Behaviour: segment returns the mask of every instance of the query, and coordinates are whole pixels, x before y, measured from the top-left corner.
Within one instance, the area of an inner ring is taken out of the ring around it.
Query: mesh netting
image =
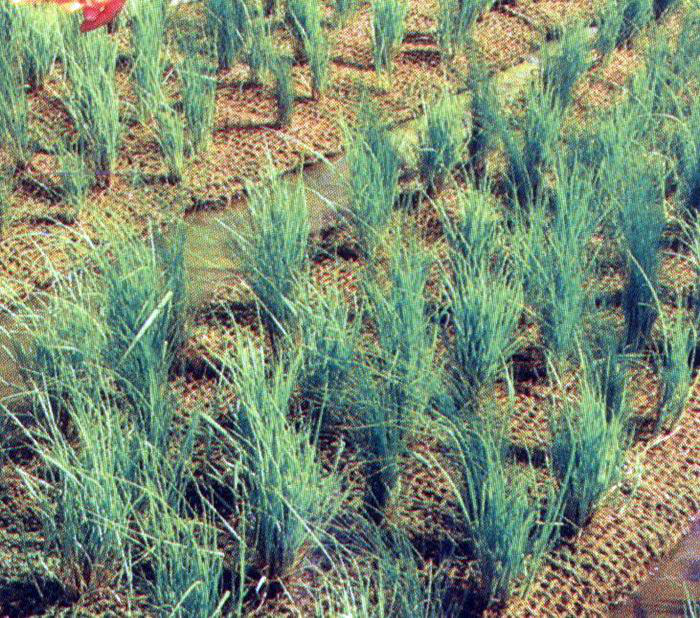
[[[272,84],[249,86],[247,69],[240,64],[219,74],[213,145],[209,153],[188,162],[188,182],[179,187],[163,183],[164,165],[150,128],[135,123],[128,128],[110,188],[94,190],[77,217],[61,201],[56,156],[38,153],[20,178],[7,211],[0,246],[0,276],[24,296],[52,281],[47,259],[55,270],[66,272],[72,268],[77,230],[98,242],[100,225],[107,218],[141,234],[150,219],[164,225],[193,210],[219,210],[238,199],[246,181],[258,180],[270,154],[278,170],[289,170],[319,155],[330,156],[343,150],[339,119],[353,123],[362,92],[367,88],[388,119],[401,120],[417,116],[422,99],[447,88],[462,88],[469,61],[458,58],[450,71],[445,71],[434,36],[437,0],[412,0],[406,35],[389,86],[378,84],[372,63],[369,7],[365,5],[344,27],[333,31],[331,85],[320,101],[311,100],[310,73],[304,64],[293,67],[297,101],[290,126],[278,128]],[[588,526],[549,555],[526,599],[515,596],[499,616],[602,616],[642,581],[654,560],[668,552],[687,530],[689,517],[700,509],[700,447],[700,399],[694,399],[672,435],[659,442],[642,439],[631,449],[628,461],[638,464],[639,476],[629,473],[614,502],[598,511]],[[493,71],[506,71],[532,56],[545,35],[575,15],[591,18],[600,3],[565,0],[525,0],[488,12],[476,27],[476,39]],[[458,513],[446,487],[435,481],[435,472],[413,461],[406,468],[408,500],[394,513],[428,554],[443,530],[453,528]],[[212,272],[206,301],[193,328],[188,353],[194,359],[223,352],[236,335],[230,315],[221,308],[244,303],[251,296],[237,276]],[[577,88],[573,115],[581,119],[618,99],[624,82],[642,62],[639,48],[617,49],[611,62],[590,74]],[[518,394],[511,432],[516,445],[535,450],[546,448],[549,442],[548,391],[534,380],[524,379]],[[29,96],[37,130],[44,136],[57,128],[67,134],[72,130],[62,98],[65,86],[55,74],[42,90]],[[352,292],[361,265],[356,255],[347,259],[321,258],[312,262],[312,277],[321,287],[332,283]],[[444,248],[439,219],[428,206],[412,214],[424,245],[439,254]],[[633,378],[637,408],[645,410],[658,398],[658,379],[641,369]],[[193,406],[212,397],[213,383],[204,379],[181,384],[184,406]],[[682,262],[667,258],[661,279],[674,286],[691,281]],[[543,359],[533,359],[525,347],[515,369],[527,377]],[[121,67],[118,79],[125,102],[135,103],[126,67]],[[618,291],[623,282],[613,274],[597,284]],[[463,564],[450,575],[467,579],[474,565]],[[176,9],[201,18],[202,6],[195,4]],[[122,51],[128,52],[129,40],[124,28],[117,33]],[[278,33],[278,45],[292,46],[287,34]],[[431,451],[429,436],[414,449]],[[534,349],[537,332],[523,333]],[[678,20],[672,15],[665,26],[672,32]],[[449,211],[454,195],[442,196]],[[253,324],[253,314],[241,320]]]

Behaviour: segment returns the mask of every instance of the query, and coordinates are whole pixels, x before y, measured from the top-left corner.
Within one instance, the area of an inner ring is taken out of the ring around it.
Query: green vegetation
[[[422,179],[431,192],[442,187],[446,178],[461,161],[464,147],[468,132],[465,127],[464,113],[458,100],[448,94],[444,94],[433,103],[428,104],[425,116],[425,126],[420,140],[419,171]]]
[[[278,334],[288,329],[296,318],[295,308],[308,263],[309,222],[304,187],[301,181],[292,184],[276,175],[270,169],[268,184],[262,187],[249,185],[249,198],[250,229],[243,233],[230,228],[233,254],[247,256],[244,265],[244,275],[262,310],[264,321],[271,333]]]
[[[66,69],[71,85],[71,91],[67,102],[67,108],[78,133],[79,150],[91,157],[98,179],[103,179],[105,184],[109,184],[113,167],[116,160],[123,133],[119,110],[119,99],[115,82],[117,45],[105,38],[93,38],[89,43],[82,42],[68,52],[68,56]]]
[[[652,169],[643,173],[631,183],[631,179],[624,183],[620,213],[620,225],[626,242],[627,262],[627,281],[623,293],[623,307],[626,323],[626,345],[633,351],[639,351],[643,343],[649,336],[658,314],[658,283],[660,260],[661,240],[664,226],[663,197],[658,175]]]
[[[186,147],[184,125],[182,118],[169,106],[164,106],[156,112],[156,124],[155,128],[156,140],[164,157],[168,171],[168,182],[176,183],[183,179],[185,163],[185,151]]]
[[[164,101],[163,85],[166,57],[165,40],[167,9],[167,0],[155,0],[152,2],[140,4],[131,11],[131,29],[132,45],[135,51],[134,66],[133,74],[136,81],[136,90],[139,101],[139,114],[142,122],[149,120],[153,113]]]
[[[182,100],[188,131],[188,140],[187,151],[192,154],[200,154],[208,150],[211,144],[215,112],[216,81],[206,68],[204,64],[190,51],[178,68],[178,72],[182,85]]]
[[[24,87],[21,73],[15,69],[21,60],[14,47],[4,45],[0,51],[0,96],[4,102],[0,109],[0,144],[7,148],[16,167],[22,170],[28,163],[32,154],[33,146],[29,128],[29,104],[27,94]]]
[[[475,22],[495,4],[495,0],[439,0],[437,37],[441,53],[448,59],[452,59],[459,52],[464,52],[472,41],[472,32]]]
[[[659,405],[655,431],[658,432],[663,429],[670,429],[676,423],[686,407],[694,380],[692,368],[694,360],[697,342],[697,335],[696,326],[689,320],[681,316],[675,316],[662,326],[663,334],[663,342],[659,357],[659,370],[662,389],[661,400]]]
[[[579,386],[579,401],[566,403],[561,414],[552,416],[552,432],[553,438],[551,452],[553,467],[562,485],[565,500],[564,516],[569,524],[579,527],[586,523],[594,509],[612,486],[620,479],[629,438],[627,420],[623,415],[609,415],[605,399],[593,386],[583,379]]]
[[[364,101],[360,110],[357,127],[345,130],[346,153],[350,175],[349,180],[352,199],[352,209],[348,216],[355,229],[362,250],[368,258],[373,256],[387,229],[398,193],[398,184],[400,169],[400,159],[394,140],[378,110],[368,102]]]
[[[404,0],[372,0],[372,32],[373,54],[375,70],[379,73],[383,72],[391,73],[394,59],[403,40],[405,32],[405,22],[408,11],[408,6]]]
[[[567,107],[571,102],[574,88],[577,82],[588,70],[592,66],[591,53],[591,48],[587,25],[580,20],[565,27],[561,38],[555,46],[546,48],[542,55],[540,73],[544,90],[552,90],[560,107]]]
[[[292,59],[280,54],[277,59],[273,64],[272,71],[275,77],[275,95],[277,103],[277,122],[279,126],[284,127],[290,124],[294,106],[295,98],[293,77],[292,70]]]
[[[700,299],[699,11],[678,3],[684,21],[664,20],[674,1],[616,0],[602,9],[597,39],[580,20],[548,32],[538,59],[501,76],[501,51],[476,44],[506,24],[536,33],[524,13],[504,7],[480,20],[492,0],[440,0],[427,12],[414,1],[210,0],[175,9],[164,0],[126,7],[124,31],[79,33],[80,14],[39,22],[40,9],[0,2],[0,260],[4,268],[0,309],[0,521],[0,614],[15,614],[19,590],[37,615],[72,612],[189,617],[307,614],[323,617],[440,618],[504,609],[511,598],[542,614],[541,580],[554,598],[561,591],[550,569],[588,589],[589,521],[623,502],[636,514],[644,503],[651,467],[673,465],[671,432],[691,441],[688,407],[695,397]],[[603,65],[623,57],[640,65],[622,84],[624,70]],[[591,86],[605,104],[578,95]],[[660,532],[645,549],[650,554],[664,543]],[[117,174],[109,191],[93,182]],[[693,465],[692,440],[680,463]],[[388,79],[403,44],[401,70]],[[291,161],[314,167],[293,173]],[[20,546],[21,560],[6,554]]]

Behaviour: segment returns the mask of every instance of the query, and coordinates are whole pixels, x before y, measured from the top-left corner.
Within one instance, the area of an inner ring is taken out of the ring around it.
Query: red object
[[[49,4],[59,5],[65,10],[72,12],[78,10],[82,10],[83,14],[83,21],[80,27],[81,32],[88,32],[113,22],[113,21],[125,5],[127,0],[9,0],[9,2],[15,5],[19,5],[28,4],[32,5]]]
[[[112,22],[123,8],[127,0],[108,0],[107,2],[88,4],[83,9],[83,22],[80,27],[81,32],[88,32],[108,24]]]

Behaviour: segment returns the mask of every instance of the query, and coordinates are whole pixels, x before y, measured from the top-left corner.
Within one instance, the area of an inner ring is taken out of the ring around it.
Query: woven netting
[[[46,262],[61,273],[72,269],[78,230],[97,242],[105,218],[142,234],[149,220],[162,225],[176,220],[186,211],[225,208],[239,198],[245,180],[257,181],[270,155],[279,171],[289,170],[318,155],[330,156],[343,150],[339,119],[353,123],[362,91],[367,90],[389,119],[397,121],[417,116],[422,97],[463,86],[460,76],[468,70],[467,60],[458,58],[449,72],[442,64],[434,35],[437,0],[411,0],[407,34],[388,86],[377,81],[372,62],[368,3],[342,29],[334,30],[330,89],[319,102],[311,100],[309,67],[298,63],[293,70],[298,99],[289,127],[278,128],[272,84],[249,85],[246,66],[237,65],[219,74],[213,147],[208,154],[188,162],[188,182],[181,187],[164,184],[162,158],[149,129],[135,123],[128,128],[111,187],[106,191],[94,191],[75,222],[57,196],[56,158],[49,154],[35,155],[15,191],[0,241],[0,269],[3,282],[24,295],[44,286],[53,278]],[[700,509],[700,392],[696,394],[673,434],[660,441],[641,440],[629,451],[630,468],[614,502],[598,511],[588,527],[550,554],[526,599],[514,597],[502,612],[502,616],[603,616],[610,603],[618,602],[641,582],[653,561],[670,550],[687,529],[689,517]],[[476,38],[489,65],[496,71],[506,70],[529,58],[547,33],[574,15],[591,18],[600,3],[565,0],[527,0],[489,12],[476,26]],[[228,308],[248,302],[251,297],[240,278],[228,272],[226,277],[214,273],[206,303],[198,312],[187,354],[192,359],[210,358],[230,347],[239,326],[255,329],[255,314],[242,312],[232,315]],[[396,515],[419,537],[427,538],[450,526],[456,509],[449,505],[448,490],[435,484],[431,472],[414,463],[408,474],[415,486],[404,493],[411,497]],[[579,119],[620,97],[624,82],[640,63],[640,52],[634,47],[616,51],[610,63],[591,74],[577,87],[574,115]],[[511,431],[514,443],[534,450],[548,447],[549,418],[543,404],[551,394],[534,382],[519,389]],[[39,132],[72,131],[62,98],[64,90],[59,68],[43,90],[30,96]],[[337,285],[351,295],[363,264],[358,259],[321,258],[312,262],[312,277],[319,286]],[[426,207],[413,214],[426,247],[440,255],[441,231],[435,212]],[[182,386],[184,408],[212,399],[213,381],[199,380]],[[659,385],[642,371],[635,378],[635,397],[654,399]],[[118,83],[125,102],[136,103],[126,69],[119,69]],[[679,264],[664,263],[663,277],[677,283]],[[179,8],[194,19],[202,17],[199,4]],[[612,275],[599,284],[619,289],[621,282]],[[526,347],[514,365],[533,363]],[[425,509],[425,504],[448,506],[438,515]],[[123,51],[129,52],[128,34],[118,33]],[[534,350],[537,332],[523,333]],[[278,45],[292,46],[287,36],[280,31]],[[177,99],[176,79],[168,84],[173,99]],[[470,577],[467,564],[454,577]],[[649,409],[649,402],[639,400],[639,409]],[[442,196],[449,208],[453,195]],[[430,448],[422,441],[415,449]]]

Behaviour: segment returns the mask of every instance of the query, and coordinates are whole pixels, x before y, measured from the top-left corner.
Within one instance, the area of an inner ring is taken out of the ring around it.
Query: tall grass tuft
[[[216,80],[209,72],[204,64],[192,52],[188,54],[178,68],[178,72],[182,85],[182,102],[188,129],[188,151],[192,154],[197,154],[207,151],[211,145],[215,114]]]
[[[217,61],[219,70],[229,69],[242,51],[249,32],[251,20],[258,14],[262,14],[262,8],[257,0],[208,0],[207,9],[207,30],[216,42]]]
[[[93,183],[94,176],[91,176],[88,166],[84,158],[67,144],[61,144],[58,158],[62,176],[62,190],[64,199],[75,211],[75,216],[77,216],[85,203],[87,195]]]
[[[334,0],[333,6],[339,25],[344,25],[352,14],[359,8],[359,4],[358,0]]]
[[[688,12],[684,18],[678,36],[675,51],[672,60],[673,72],[682,80],[697,79],[700,75],[698,68],[698,59],[700,59],[700,10],[695,9]]]
[[[58,15],[52,11],[48,11],[43,7],[39,10],[34,7],[28,6],[16,12],[11,34],[19,48],[21,57],[21,70],[25,80],[33,91],[41,87],[57,60],[61,33],[59,27]]]
[[[165,43],[167,7],[165,0],[154,0],[147,3],[141,3],[132,10],[131,29],[132,46],[135,51],[133,74],[136,81],[136,91],[139,99],[142,122],[148,121],[151,115],[164,101],[163,87],[165,64]]]
[[[332,577],[325,581],[320,594],[316,596],[315,618],[334,618],[340,616],[351,616],[355,618],[439,618],[445,616],[459,616],[466,608],[465,599],[451,594],[449,576],[442,566],[425,565],[404,532],[393,527],[381,528],[368,522],[361,521],[355,528],[361,528],[359,543],[361,553],[372,557],[370,564],[352,557],[346,558],[334,565]]]
[[[184,124],[182,118],[170,105],[164,104],[155,112],[155,138],[164,157],[168,170],[167,181],[174,184],[181,181],[184,175],[185,163],[185,151],[186,145]]]
[[[628,426],[624,417],[616,415],[609,415],[604,397],[584,378],[580,384],[580,394],[577,402],[566,404],[562,413],[552,417],[552,440],[551,452],[553,467],[561,483],[565,496],[564,515],[569,524],[578,527],[583,526],[610,488],[620,479],[629,439]]]
[[[472,40],[472,31],[475,22],[495,4],[495,0],[440,0],[438,10],[437,38],[441,52],[446,59],[453,59],[457,53],[466,50]]]
[[[194,617],[205,618],[221,614],[220,589],[223,577],[223,554],[217,547],[217,530],[211,521],[200,522],[182,517],[167,504],[162,501],[158,488],[154,488],[147,507],[142,526],[153,568],[152,595],[159,610],[177,618]]]
[[[693,104],[691,112],[686,122],[682,123],[680,134],[681,138],[678,171],[680,178],[680,195],[684,210],[689,214],[696,214],[700,212],[700,103],[696,100]]]
[[[681,416],[688,401],[693,383],[693,365],[697,342],[697,333],[696,326],[689,320],[681,315],[677,315],[662,323],[662,345],[659,356],[659,371],[662,388],[655,428],[655,432],[671,429]]]
[[[356,363],[356,356],[360,338],[361,320],[352,318],[353,308],[345,301],[340,287],[332,286],[322,291],[315,286],[310,288],[301,305],[299,314],[303,360],[299,375],[299,385],[302,399],[312,404],[319,430],[341,420],[340,414],[347,397],[347,391],[350,381],[351,373]]]
[[[511,593],[516,580],[523,575],[530,581],[546,553],[558,536],[558,529],[562,510],[561,497],[550,487],[547,493],[545,511],[541,513],[541,505],[530,498],[532,486],[525,476],[508,470],[506,466],[506,444],[500,431],[486,423],[473,425],[457,423],[449,429],[455,444],[460,478],[451,484],[473,545],[485,599],[489,605],[505,601]]]
[[[652,20],[653,14],[653,0],[620,0],[622,16],[622,23],[616,43],[618,47],[628,42],[634,36],[638,33]]]
[[[479,269],[476,273],[469,268],[469,259],[453,253],[452,262],[452,273],[443,277],[447,293],[450,328],[454,332],[453,340],[445,342],[450,351],[449,374],[453,397],[458,410],[468,413],[470,407],[474,406],[484,391],[494,383],[498,375],[504,368],[509,358],[517,349],[515,330],[519,321],[523,305],[522,286],[503,263],[493,270]]]
[[[72,86],[67,102],[67,108],[78,134],[80,150],[91,155],[97,175],[109,186],[113,166],[117,158],[122,136],[122,130],[119,113],[119,100],[115,82],[117,46],[106,37],[89,37],[91,42],[82,42],[69,52],[66,69]]]
[[[275,96],[277,104],[277,125],[283,127],[290,125],[295,102],[294,83],[292,69],[292,58],[280,53],[272,66],[272,71],[275,77]]]
[[[403,40],[405,32],[405,22],[408,11],[408,6],[404,0],[372,0],[372,36],[374,65],[377,73],[392,73],[393,61]]]
[[[541,333],[546,347],[557,367],[562,368],[575,354],[590,307],[590,300],[584,286],[590,275],[590,260],[587,249],[597,222],[595,211],[595,189],[592,177],[577,163],[569,166],[559,162],[553,197],[555,211],[552,221],[548,222],[544,204],[536,205],[528,216],[529,228],[521,247],[526,253],[527,270],[529,277],[528,288],[539,311]]]
[[[430,191],[439,190],[448,176],[461,160],[468,133],[465,123],[464,114],[456,97],[443,93],[441,97],[428,105],[425,115],[424,127],[420,140],[419,171],[422,179]]]
[[[10,206],[12,190],[12,181],[4,176],[0,176],[0,240],[2,240],[7,222],[6,219]]]
[[[54,293],[39,311],[29,307],[24,319],[30,336],[30,345],[17,346],[16,355],[24,378],[42,397],[34,403],[42,406],[42,410],[58,415],[63,412],[71,396],[75,394],[74,385],[84,383],[89,384],[99,378],[99,362],[107,341],[107,334],[103,326],[89,308],[96,303],[94,292],[88,282],[79,279],[71,284],[65,281],[59,282]]]
[[[588,33],[588,26],[582,21],[577,21],[564,28],[562,37],[555,46],[545,47],[541,59],[540,77],[545,90],[551,90],[562,108],[566,108],[571,102],[574,88],[576,83],[591,66],[592,62],[590,55],[591,49]]]
[[[71,594],[80,595],[88,591],[115,584],[121,572],[129,576],[132,567],[130,545],[129,522],[134,517],[135,490],[138,471],[136,462],[131,456],[131,446],[127,428],[124,424],[103,373],[88,385],[73,385],[68,410],[69,416],[80,445],[79,449],[72,445],[53,421],[55,414],[48,399],[42,396],[35,412],[44,430],[31,436],[33,445],[41,459],[47,464],[46,474],[50,483],[60,489],[55,497],[45,490],[46,482],[26,475],[25,480],[39,507],[46,543],[59,551],[59,576],[64,586]]]
[[[584,363],[585,379],[597,395],[605,403],[608,421],[615,415],[627,423],[630,418],[631,408],[628,396],[628,386],[630,359],[628,355],[621,351],[620,341],[618,335],[605,332],[596,342],[592,349],[587,349]]]
[[[286,19],[291,29],[297,48],[296,57],[305,57],[310,66],[312,79],[312,91],[314,99],[319,99],[327,84],[330,65],[330,45],[322,26],[322,17],[321,4],[312,0],[288,0],[286,8]]]
[[[238,341],[234,351],[223,359],[225,369],[238,397],[235,407],[229,410],[236,427],[235,442],[246,465],[249,486],[248,503],[255,517],[254,542],[258,557],[269,578],[285,575],[297,561],[304,546],[323,536],[325,527],[335,514],[342,496],[333,472],[329,475],[324,475],[308,430],[297,431],[291,426],[286,417],[299,366],[299,358],[267,370],[262,349],[254,347],[251,341]]]
[[[361,248],[367,257],[372,258],[378,245],[386,231],[393,209],[394,203],[398,196],[398,184],[401,160],[396,145],[388,128],[376,108],[372,103],[365,99],[360,110],[357,126],[353,130],[345,129],[346,155],[350,172],[351,211],[349,218],[357,233]]]
[[[30,135],[29,114],[29,100],[23,82],[21,72],[16,69],[20,63],[21,59],[15,46],[11,44],[3,45],[0,51],[0,99],[4,102],[0,107],[0,144],[6,148],[12,158],[14,165],[20,170],[26,167],[32,155],[33,145]]]
[[[627,261],[627,281],[624,289],[622,302],[626,324],[626,344],[631,351],[638,351],[649,335],[657,316],[656,306],[658,299],[661,242],[665,221],[663,206],[662,183],[654,172],[649,170],[641,170],[634,183],[628,180],[623,186],[621,198],[620,223],[626,243]]]
[[[415,239],[410,236],[405,245],[397,239],[391,251],[388,289],[376,281],[367,281],[365,288],[377,329],[382,362],[386,377],[382,385],[392,406],[401,412],[404,417],[402,430],[409,434],[413,424],[421,417],[427,406],[435,385],[434,364],[437,331],[431,324],[426,295],[426,287],[432,260],[420,247]]]
[[[276,49],[269,24],[262,15],[259,4],[254,4],[251,8],[251,16],[244,42],[243,54],[250,71],[250,82],[257,85],[262,82],[263,78],[274,65],[280,54]]]
[[[467,85],[471,93],[470,107],[471,119],[471,131],[467,147],[470,165],[476,182],[480,185],[486,173],[486,163],[489,152],[495,147],[497,139],[497,131],[500,119],[498,115],[499,103],[494,85],[486,67],[475,58],[472,58],[467,79]]]
[[[622,9],[620,0],[608,0],[606,4],[599,9],[597,19],[597,25],[598,29],[594,41],[594,47],[605,61],[608,59],[617,46],[619,41],[623,26],[624,16]]]
[[[521,142],[513,129],[503,127],[502,132],[508,163],[507,175],[513,200],[518,206],[525,208],[534,203],[542,189],[542,180],[546,171],[552,164],[563,121],[563,111],[559,105],[554,92],[537,84],[530,89],[527,99],[527,109],[522,124],[523,137]]]
[[[248,185],[249,201],[250,227],[242,232],[230,229],[232,243],[231,247],[235,254],[245,256],[242,267],[244,275],[263,311],[264,321],[270,333],[276,335],[291,327],[296,319],[296,306],[299,299],[298,295],[308,267],[308,243],[310,230],[304,185],[301,180],[291,184],[269,169],[266,184],[261,186]]]
[[[663,16],[671,11],[678,4],[679,0],[653,0],[653,10],[654,18],[658,20]]]
[[[368,515],[375,523],[379,523],[384,519],[387,506],[396,494],[400,475],[399,458],[406,450],[405,410],[394,405],[387,385],[394,377],[386,370],[378,375],[369,366],[357,372],[357,383],[353,391],[351,408],[361,430],[356,433],[357,448],[365,455],[364,470],[366,485],[364,500],[364,506]]]
[[[456,218],[450,218],[444,208],[440,205],[440,212],[443,229],[451,250],[458,258],[456,268],[461,268],[474,273],[484,272],[488,267],[491,259],[499,244],[499,222],[493,203],[493,197],[487,188],[482,190],[473,190],[459,191],[456,195]]]
[[[163,398],[163,390],[169,373],[175,366],[175,361],[185,342],[187,330],[188,310],[184,264],[184,228],[179,225],[168,245],[161,237],[151,233],[148,244],[135,240],[125,242],[115,249],[114,260],[103,262],[105,295],[103,313],[108,335],[106,361],[115,371],[119,384],[135,407],[143,431],[149,435],[158,430],[160,420],[151,413],[172,415],[171,403]]]

